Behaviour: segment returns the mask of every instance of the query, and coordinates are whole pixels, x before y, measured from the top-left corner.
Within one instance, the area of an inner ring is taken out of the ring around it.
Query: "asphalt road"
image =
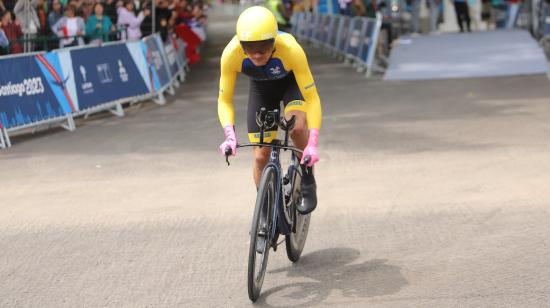
[[[550,159],[550,82],[543,76],[412,82],[382,82],[380,78],[368,79],[310,46],[305,46],[324,106],[324,123],[320,139],[321,160],[317,168],[319,205],[314,214],[302,260],[293,265],[287,259],[283,249],[271,254],[262,295],[256,307],[318,306],[345,307],[544,307],[550,305]],[[13,139],[14,146],[0,154],[0,307],[247,307],[246,274],[248,235],[255,196],[251,173],[251,153],[242,149],[229,168],[216,150],[223,137],[217,118],[216,105],[219,56],[233,29],[233,20],[219,16],[211,19],[209,44],[203,49],[203,61],[193,68],[188,80],[164,108],[151,103],[132,106],[121,120],[105,113],[80,122],[75,133],[57,129]],[[240,78],[235,98],[239,138],[245,138],[246,78]]]

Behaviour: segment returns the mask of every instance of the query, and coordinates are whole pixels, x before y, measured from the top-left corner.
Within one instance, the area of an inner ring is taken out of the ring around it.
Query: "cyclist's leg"
[[[258,187],[260,180],[261,174],[265,166],[269,160],[270,151],[271,149],[265,147],[261,148],[256,147],[254,150],[253,176],[256,187]]]
[[[250,80],[250,86],[248,108],[247,114],[248,134],[250,142],[259,142],[260,129],[256,121],[256,116],[262,107],[264,107],[268,110],[280,109],[279,104],[281,95],[279,89],[280,87],[278,81],[262,81]],[[272,149],[263,147],[264,148],[254,148],[253,177],[257,188],[258,187],[262,171],[269,160],[270,150]],[[264,142],[268,143],[277,137],[277,126],[265,129],[264,136]]]
[[[297,84],[293,74],[289,74],[289,77],[285,78],[286,86],[283,95],[283,101],[285,113],[285,117],[288,119],[294,115],[296,120],[294,127],[290,133],[290,136],[295,146],[304,151],[308,141],[308,130],[306,116],[305,102]]]
[[[296,115],[296,123],[291,135],[293,141],[295,146],[303,150],[306,146],[309,138],[307,123],[305,104],[303,97],[296,82],[293,73],[287,79],[288,84],[283,96],[283,101],[285,108],[285,115],[288,119],[291,115]],[[304,214],[309,213],[315,209],[317,204],[316,189],[316,182],[313,173],[313,168],[302,166],[302,179],[301,183],[302,201],[297,207],[298,211]]]

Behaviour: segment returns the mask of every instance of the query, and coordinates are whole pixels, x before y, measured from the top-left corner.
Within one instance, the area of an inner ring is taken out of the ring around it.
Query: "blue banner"
[[[0,60],[0,121],[5,128],[20,126],[62,116],[77,110],[65,86],[67,80],[61,71],[57,55],[53,53],[47,53],[38,55],[9,58]]]
[[[177,52],[177,58],[181,68],[183,69],[186,68],[187,64],[187,61],[185,51],[185,44],[180,38],[176,39],[176,43],[177,49],[176,54]]]
[[[154,87],[155,91],[159,91],[163,87],[169,84],[171,80],[171,76],[169,74],[169,69],[167,66],[164,55],[164,48],[158,35],[153,35],[155,36],[150,36],[144,39],[145,47],[145,56],[148,62],[150,69],[155,77],[156,77],[158,82],[156,82]]]
[[[169,69],[172,76],[178,75],[179,71],[179,66],[177,57],[177,53],[175,48],[173,42],[168,42],[170,43],[166,43],[164,47]]]
[[[143,77],[128,48],[125,44],[117,44],[91,48],[71,50],[70,55],[72,63],[73,75],[75,83],[79,106],[79,110],[83,110],[120,99],[142,95],[149,93],[149,89]]]

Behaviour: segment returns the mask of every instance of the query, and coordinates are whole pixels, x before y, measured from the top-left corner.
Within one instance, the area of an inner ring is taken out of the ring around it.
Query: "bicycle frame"
[[[238,145],[239,148],[244,147],[271,147],[270,158],[264,169],[271,168],[275,168],[275,183],[276,181],[274,201],[276,200],[275,208],[272,211],[272,225],[277,227],[276,228],[272,228],[271,233],[269,238],[272,243],[276,243],[278,235],[286,235],[292,232],[294,221],[288,222],[286,216],[284,206],[284,199],[282,185],[283,173],[280,161],[280,153],[281,149],[286,150],[290,150],[298,153],[302,153],[302,151],[294,147],[282,144],[280,140],[276,139],[269,143],[250,143]],[[296,169],[294,172],[300,172],[295,166],[291,166],[291,168]]]
[[[278,235],[288,235],[293,231],[293,227],[295,223],[295,217],[292,217],[292,221],[286,213],[282,186],[283,178],[283,172],[280,161],[280,150],[290,150],[294,153],[303,153],[303,151],[293,146],[288,145],[289,132],[294,125],[295,117],[293,116],[287,122],[284,118],[278,119],[278,110],[268,111],[264,108],[262,108],[256,119],[260,130],[260,142],[256,143],[249,143],[237,145],[238,148],[247,147],[267,147],[271,148],[270,157],[268,162],[263,170],[270,168],[275,169],[275,192],[274,199],[276,202],[272,211],[272,226],[276,226],[271,231],[269,237],[269,241],[276,251],[278,243],[277,244]],[[284,142],[278,139],[274,139],[271,143],[264,143],[264,127],[272,127],[274,123],[278,124],[285,132]],[[294,165],[296,157],[294,157],[292,161],[291,171],[301,173]],[[231,152],[230,148],[225,150],[226,160],[229,166],[229,156]],[[294,191],[294,186],[291,190]]]

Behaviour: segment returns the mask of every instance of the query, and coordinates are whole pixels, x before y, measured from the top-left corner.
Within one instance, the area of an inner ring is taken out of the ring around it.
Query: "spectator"
[[[69,5],[73,5],[74,9],[75,16],[83,17],[83,13],[82,9],[84,4],[83,1],[84,0],[70,0],[68,1],[68,5]],[[65,5],[63,6],[66,7],[67,5]]]
[[[411,33],[416,34],[420,33],[420,19],[419,21],[420,15],[420,0],[408,0],[407,3],[410,4],[411,12]]]
[[[438,27],[438,20],[440,8],[440,5],[441,1],[439,0],[428,0],[428,4],[430,11],[430,32],[436,32]]]
[[[13,23],[11,12],[5,11],[2,16],[1,24],[1,28],[3,31],[7,39],[11,42],[10,47],[10,53],[14,54],[23,52],[23,49],[21,45],[17,40],[23,37],[23,32],[17,21]]]
[[[90,16],[94,14],[94,12],[95,2],[91,0],[88,0],[84,1],[81,7],[81,15],[80,15],[84,20],[86,22]]]
[[[94,14],[89,17],[86,23],[86,33],[90,39],[90,43],[98,44],[109,41],[109,33],[116,31],[109,17],[103,14],[104,10],[102,3],[96,3],[93,8]]]
[[[48,21],[47,14],[47,3],[42,0],[36,0],[36,9],[39,22],[40,25],[38,35],[47,35],[49,31]]]
[[[381,1],[378,7],[378,11],[382,17],[381,30],[385,35],[385,40],[380,44],[379,44],[382,48],[382,53],[384,56],[388,56],[390,50],[392,46],[391,46],[393,39],[392,13],[391,8],[388,8],[385,1]]]
[[[377,5],[376,0],[361,0],[363,1],[358,1],[358,4],[356,4],[356,7],[358,7],[358,15],[364,16],[370,18],[376,18]]]
[[[471,21],[470,18],[468,5],[466,1],[467,0],[453,0],[457,19],[457,22],[460,29],[460,32],[464,32],[464,21],[466,24],[468,33],[472,31],[470,25]]]
[[[0,26],[0,55],[4,55],[9,54],[9,41],[4,32]],[[0,124],[0,129],[1,127],[1,122]]]
[[[53,25],[55,25],[63,16],[61,4],[60,0],[53,0],[52,4],[52,8],[48,16],[48,24],[49,22],[51,32],[55,34],[55,32],[53,29]]]
[[[3,0],[0,0],[0,14],[4,14],[2,13],[5,12],[7,10],[3,2]]]
[[[205,32],[206,17],[203,13],[201,6],[197,4],[196,3],[193,7],[192,13],[193,17],[192,18],[188,23],[188,24],[191,29],[201,40],[203,43],[206,39],[206,30]]]
[[[110,0],[106,0],[104,7],[104,15],[108,16],[111,21],[113,24],[117,24],[117,20],[118,16],[117,11],[117,4],[121,5],[120,4],[120,1]]]
[[[5,48],[9,47],[9,41],[1,27],[0,28],[0,55],[1,55],[5,54],[4,49],[7,49]]]
[[[133,40],[140,39],[142,34],[141,33],[140,27],[145,17],[150,15],[150,9],[145,9],[139,13],[137,17],[134,12],[134,2],[131,0],[125,0],[124,5],[117,9],[118,14],[118,18],[117,25],[127,27],[126,33],[122,35],[123,39]]]
[[[58,37],[62,38],[60,41],[60,48],[76,46],[80,45],[84,45],[84,41],[82,37],[85,32],[85,26],[84,22],[82,18],[75,15],[76,9],[73,4],[69,4],[65,9],[65,16],[60,19],[53,27],[54,32],[56,33]]]
[[[342,15],[352,16],[353,14],[352,6],[353,0],[338,0],[339,8],[339,13]]]
[[[268,0],[267,2],[267,6],[276,18],[279,30],[287,32],[290,32],[290,24],[289,22],[290,18],[290,14],[287,10],[282,0]]]
[[[175,8],[175,10],[177,14],[177,22],[178,24],[183,23],[187,24],[193,17],[192,11],[192,7],[187,0],[180,0],[177,4]]]
[[[174,24],[175,20],[177,17],[177,13],[170,9],[170,4],[168,0],[157,0],[155,11],[156,13],[156,20],[155,31],[160,33],[162,40],[165,41],[168,35],[169,30],[170,26]]]
[[[0,47],[5,48],[9,46],[9,41],[2,28],[0,22]]]
[[[511,29],[514,27],[517,20],[519,10],[520,6],[521,0],[508,0],[508,4],[506,24],[505,28],[507,29]]]
[[[35,39],[40,30],[40,20],[37,13],[36,7],[40,0],[32,0],[29,7],[27,12],[24,3],[29,0],[18,0],[14,8],[14,13],[17,19],[21,24],[22,32],[29,37],[30,41],[25,42],[26,47],[24,48],[28,51],[34,51],[34,46],[33,39]]]

